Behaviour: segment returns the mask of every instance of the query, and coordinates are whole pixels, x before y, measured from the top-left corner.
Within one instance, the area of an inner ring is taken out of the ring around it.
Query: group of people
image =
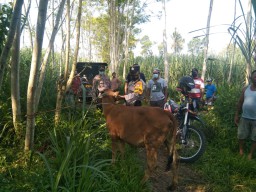
[[[148,100],[150,105],[151,106],[164,108],[166,102],[168,97],[167,82],[161,76],[160,70],[156,68],[152,70],[152,75],[151,79],[147,82],[144,74],[140,71],[140,67],[138,64],[134,64],[130,69],[129,73],[126,78],[124,88],[124,95],[122,96],[125,100],[127,106],[141,106],[144,99]],[[237,136],[239,141],[239,150],[240,155],[244,155],[244,151],[245,139],[250,138],[252,142],[251,148],[247,159],[252,159],[253,154],[256,148],[256,69],[251,74],[251,84],[243,89],[239,100],[237,105],[237,109],[234,120],[236,125],[238,126],[238,132]],[[195,87],[190,91],[189,96],[192,99],[193,107],[198,110],[201,101],[208,105],[212,105],[212,103],[215,99],[217,90],[215,85],[212,83],[212,79],[207,79],[207,85],[204,84],[204,80],[199,77],[197,68],[193,68],[191,72],[191,77],[194,79]],[[104,82],[99,81],[98,88],[105,87],[99,90],[109,89],[118,90],[120,85],[121,85],[121,81],[116,77],[116,73],[112,73],[112,80],[107,79],[103,80]],[[101,76],[105,73],[101,73],[99,75]]]
[[[114,91],[118,91],[120,87],[121,83],[121,79],[120,81],[118,77],[117,78],[116,72],[113,72],[112,74],[112,78],[111,80],[105,72],[105,67],[103,66],[102,65],[99,69],[99,74],[97,75],[93,78],[92,87],[92,96],[94,101],[96,101],[98,100],[98,96],[104,92],[104,90],[108,89],[112,89]]]
[[[92,90],[93,96],[95,99],[98,95],[98,94],[102,92],[106,89],[111,89],[115,91],[118,90],[121,84],[121,81],[116,77],[116,73],[114,71],[112,74],[112,79],[109,78],[105,73],[105,68],[106,67],[102,66],[99,69],[99,74],[94,77],[93,79],[93,83]],[[89,83],[88,79],[87,79],[86,75],[83,75],[81,78],[80,75],[76,70],[75,73],[74,77],[72,81],[70,91],[69,89],[68,94],[70,94],[74,95],[75,98],[80,96],[81,94],[81,85],[84,84]]]
[[[210,78],[206,80],[207,84],[207,85],[204,84],[204,80],[203,79],[199,77],[197,68],[193,68],[192,71],[192,77],[194,81],[195,85],[195,88],[192,89],[189,95],[190,98],[192,98],[192,100],[194,108],[198,110],[200,105],[200,102],[205,104],[206,105],[213,105],[213,101],[215,101],[216,97],[217,89],[215,85],[211,82],[214,81]],[[204,99],[204,95],[205,93],[205,97]]]
[[[152,70],[152,75],[151,79],[147,82],[144,74],[140,70],[140,66],[137,64],[133,64],[135,65],[131,66],[128,74],[125,80],[124,89],[124,95],[122,96],[125,100],[127,106],[141,106],[144,99],[149,102],[150,106],[159,107],[164,108],[165,103],[167,102],[168,96],[167,84],[166,80],[162,78],[160,70],[156,68]],[[215,85],[212,83],[212,79],[207,79],[207,85],[205,86],[203,81],[198,75],[198,71],[195,67],[192,71],[192,76],[194,80],[195,84],[195,88],[191,90],[189,97],[192,98],[194,109],[199,109],[199,105],[200,101],[204,101],[204,91],[206,88],[206,96],[205,103],[208,105],[212,105],[212,103],[215,99],[217,90]],[[94,99],[102,92],[106,89],[111,89],[115,91],[119,90],[121,82],[117,77],[115,72],[112,73],[112,77],[111,81],[105,73],[105,68],[101,67],[99,70],[99,75],[96,75],[93,80],[93,87]]]
[[[128,74],[125,80],[124,89],[124,95],[122,96],[127,106],[141,106],[143,101],[145,98],[149,101],[151,106],[158,106],[163,108],[167,100],[167,83],[164,79],[160,77],[160,69],[154,69],[153,71],[152,78],[147,82],[144,74],[140,70],[140,66],[137,64],[133,64],[135,65],[131,66]],[[95,98],[105,90],[108,89],[112,89],[113,91],[117,91],[120,89],[121,81],[117,77],[115,72],[112,73],[112,77],[111,81],[105,73],[105,68],[99,68],[99,74],[94,77],[93,82],[93,97]]]

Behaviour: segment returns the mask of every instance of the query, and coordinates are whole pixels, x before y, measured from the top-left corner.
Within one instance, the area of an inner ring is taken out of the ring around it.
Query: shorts
[[[256,120],[252,120],[248,119],[242,117],[241,119],[240,117],[240,121],[238,127],[238,139],[242,139],[243,140],[249,138],[253,141],[256,141]]]

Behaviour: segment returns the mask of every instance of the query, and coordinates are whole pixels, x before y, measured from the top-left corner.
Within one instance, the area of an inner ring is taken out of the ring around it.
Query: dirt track
[[[199,174],[195,173],[190,167],[189,164],[183,164],[179,163],[178,168],[178,176],[179,180],[178,187],[175,191],[176,192],[207,192],[207,185]],[[171,183],[171,171],[167,172],[164,172],[167,161],[167,153],[164,148],[159,149],[157,167],[153,175],[150,179],[152,190],[151,192],[168,192],[167,188]],[[145,149],[141,148],[140,148],[138,152],[140,158],[142,158],[145,163],[144,165],[146,165],[146,160]]]

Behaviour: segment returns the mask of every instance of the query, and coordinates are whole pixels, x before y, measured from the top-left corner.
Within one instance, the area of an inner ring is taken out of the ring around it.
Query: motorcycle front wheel
[[[193,127],[195,126],[188,125],[187,130],[186,142],[185,143],[181,141],[181,138],[179,133],[177,134],[177,138],[176,147],[179,157],[180,162],[187,163],[192,163],[199,159],[203,154],[205,150],[206,146],[206,139],[204,134],[200,129]]]

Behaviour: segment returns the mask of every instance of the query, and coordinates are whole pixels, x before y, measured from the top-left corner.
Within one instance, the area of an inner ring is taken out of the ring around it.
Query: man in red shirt
[[[199,77],[198,76],[198,69],[194,68],[192,70],[192,77],[194,80],[195,86],[196,87],[192,89],[189,95],[189,96],[192,100],[194,109],[198,110],[199,108],[199,102],[203,100],[204,92],[205,85],[204,84],[204,80]]]
[[[72,83],[71,88],[74,94],[74,95],[78,95],[80,91],[81,87],[80,89],[81,84],[81,80],[80,75],[76,72],[78,71],[75,71],[75,75],[72,81]]]

